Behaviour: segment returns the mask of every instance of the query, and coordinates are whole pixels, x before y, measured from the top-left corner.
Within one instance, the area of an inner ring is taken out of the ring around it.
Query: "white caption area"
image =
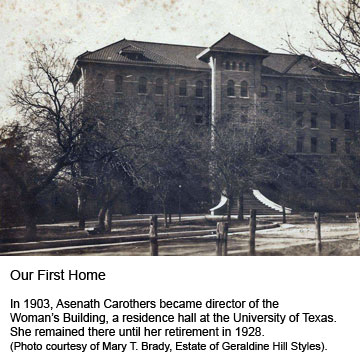
[[[358,258],[276,258],[215,258],[151,258],[147,257],[125,258],[114,257],[76,258],[35,258],[20,257],[16,258],[1,258],[1,355],[6,362],[61,362],[74,360],[96,362],[100,360],[142,362],[146,360],[161,362],[177,362],[203,360],[213,362],[223,359],[233,363],[246,358],[256,363],[266,360],[281,362],[302,362],[306,359],[319,362],[356,361],[359,323],[358,307],[360,298],[357,280],[359,275]],[[174,316],[174,323],[122,323],[123,314],[138,316],[144,314]],[[67,281],[69,270],[106,272],[106,281]],[[85,336],[64,336],[54,337],[34,336],[35,329],[53,329],[83,329]],[[99,301],[99,309],[55,309],[60,299],[64,301]],[[159,308],[160,299],[167,301],[202,301],[202,308],[188,309],[174,309]],[[131,301],[155,301],[157,308],[130,309],[107,308],[118,301]],[[52,271],[64,271],[65,281],[37,281],[37,273],[40,269]],[[10,314],[14,313],[27,315],[19,319],[31,319],[28,315],[49,314],[53,322],[12,322]],[[206,308],[205,303],[210,301],[245,301],[242,308]],[[49,299],[52,309],[25,309],[25,299]],[[103,316],[108,323],[86,322],[63,322],[64,314],[71,314],[73,319],[87,319],[90,315]],[[269,350],[233,350],[237,345],[248,343],[269,344]],[[12,281],[9,274],[13,270],[35,273],[32,280]],[[24,343],[29,347],[35,343],[41,344],[42,350],[9,350],[12,342]],[[272,317],[273,322],[235,322],[240,318],[240,314],[260,318],[264,316]],[[215,329],[220,336],[185,336],[194,329]],[[11,328],[31,329],[31,336],[11,336]],[[89,336],[89,327],[100,329],[108,336]],[[279,307],[263,308],[263,299],[279,302]],[[214,314],[229,315],[229,322],[223,321],[214,322]],[[134,336],[118,336],[126,328],[133,328]],[[20,301],[20,309],[10,309],[10,299]],[[309,350],[310,344],[319,344],[325,351]],[[45,350],[48,343],[52,347],[62,347],[66,350]],[[151,329],[155,336],[144,336],[145,328]],[[82,350],[68,350],[71,344],[80,346]],[[331,314],[336,322],[325,322],[320,320],[328,320]],[[114,315],[119,316],[120,322],[112,322]],[[256,335],[260,330],[261,336],[251,336],[252,327]],[[54,315],[59,315],[60,322],[55,323]],[[312,321],[306,322],[304,313],[311,314],[306,316]],[[144,349],[157,346],[161,350]],[[298,313],[299,323],[288,321],[295,320]],[[176,336],[164,336],[166,328],[168,333]],[[227,336],[223,336],[223,328],[227,329]],[[186,346],[199,349],[185,350]],[[237,336],[238,330],[243,336]]]

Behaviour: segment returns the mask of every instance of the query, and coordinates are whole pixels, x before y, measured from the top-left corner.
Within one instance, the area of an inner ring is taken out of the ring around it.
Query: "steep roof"
[[[265,70],[268,69],[278,72],[279,74],[283,74],[299,76],[324,76],[322,75],[331,76],[339,76],[343,77],[352,75],[351,73],[347,72],[339,67],[333,66],[314,58],[304,55],[283,54],[277,53],[271,53],[268,57],[264,59],[263,64],[263,69],[264,73],[272,73]]]
[[[146,64],[147,63],[152,64],[200,69],[208,70],[209,66],[205,63],[198,60],[196,57],[205,48],[199,47],[159,43],[157,43],[136,41],[124,39],[120,41],[100,49],[93,52],[86,53],[78,58],[79,60],[100,61],[122,63]],[[144,56],[149,60],[141,61],[130,58],[121,54],[123,49],[128,49],[132,47],[142,51]]]
[[[268,51],[244,40],[230,33],[229,33],[222,38],[211,46],[208,48],[211,50],[218,50],[231,51],[245,53],[254,53],[259,54],[264,53],[265,55]]]
[[[199,59],[210,51],[226,51],[247,54],[253,54],[264,55],[262,74],[276,75],[317,76],[329,75],[327,76],[350,76],[351,74],[341,69],[304,55],[298,55],[274,53],[270,53],[263,49],[229,33],[218,41],[208,48],[197,46],[193,46],[148,42],[129,40],[124,39],[92,52],[85,52],[76,59],[80,61],[105,62],[112,63],[135,64],[145,64],[201,70],[209,70],[209,65]]]

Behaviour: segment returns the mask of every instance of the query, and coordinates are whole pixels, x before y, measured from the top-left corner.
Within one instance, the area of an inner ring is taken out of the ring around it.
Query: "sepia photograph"
[[[0,3],[1,40],[0,115],[0,256],[360,256],[360,0],[354,0],[257,0],[195,0],[5,0]]]

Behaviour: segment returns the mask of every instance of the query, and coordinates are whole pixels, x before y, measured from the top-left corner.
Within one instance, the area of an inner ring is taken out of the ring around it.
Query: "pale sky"
[[[92,51],[123,38],[148,41],[205,46],[209,46],[229,32],[270,51],[281,51],[281,47],[285,47],[283,39],[289,31],[296,44],[311,47],[314,43],[314,35],[310,34],[318,29],[318,21],[314,10],[315,0],[119,0],[0,0],[0,44],[1,52],[0,65],[1,69],[0,86],[0,112],[7,112],[7,98],[8,88],[12,81],[20,76],[24,65],[22,59],[27,50],[25,41],[29,40],[34,43],[60,39],[67,40],[71,39],[74,43],[69,50],[69,57],[72,59],[87,50]]]

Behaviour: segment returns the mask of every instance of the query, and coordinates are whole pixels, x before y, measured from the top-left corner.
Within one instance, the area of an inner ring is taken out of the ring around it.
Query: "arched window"
[[[303,102],[303,89],[301,87],[297,87],[296,90],[296,102],[299,103]]]
[[[99,89],[103,89],[104,87],[104,75],[100,73],[98,73],[96,77],[96,88]]]
[[[141,94],[146,94],[147,92],[147,79],[144,77],[140,77],[139,80],[138,89],[138,93]]]
[[[230,70],[230,62],[228,61],[226,61],[225,65],[225,69],[228,70]]]
[[[235,85],[233,80],[229,80],[227,83],[227,95],[228,97],[232,97],[235,96]]]
[[[239,64],[239,71],[244,71],[244,64],[245,63],[241,62]]]
[[[161,78],[157,78],[155,82],[155,94],[158,95],[163,95],[164,91],[163,86],[163,79]]]
[[[203,82],[201,81],[197,81],[196,84],[196,89],[195,96],[198,97],[203,97]]]
[[[240,91],[241,97],[249,97],[248,90],[248,83],[246,81],[242,81],[241,84],[241,93]]]
[[[250,65],[247,61],[245,64],[245,71],[249,71],[250,69]]]
[[[181,80],[179,84],[179,95],[182,96],[186,96],[187,94],[187,84],[186,80]]]
[[[282,88],[278,86],[278,87],[275,88],[275,101],[277,102],[281,102],[282,100]]]
[[[236,62],[233,62],[232,65],[232,69],[235,70],[236,70]]]
[[[263,85],[261,87],[261,97],[263,98],[268,96],[268,90],[267,86]]]
[[[121,75],[116,75],[115,78],[115,92],[122,92],[123,88],[123,79]]]

